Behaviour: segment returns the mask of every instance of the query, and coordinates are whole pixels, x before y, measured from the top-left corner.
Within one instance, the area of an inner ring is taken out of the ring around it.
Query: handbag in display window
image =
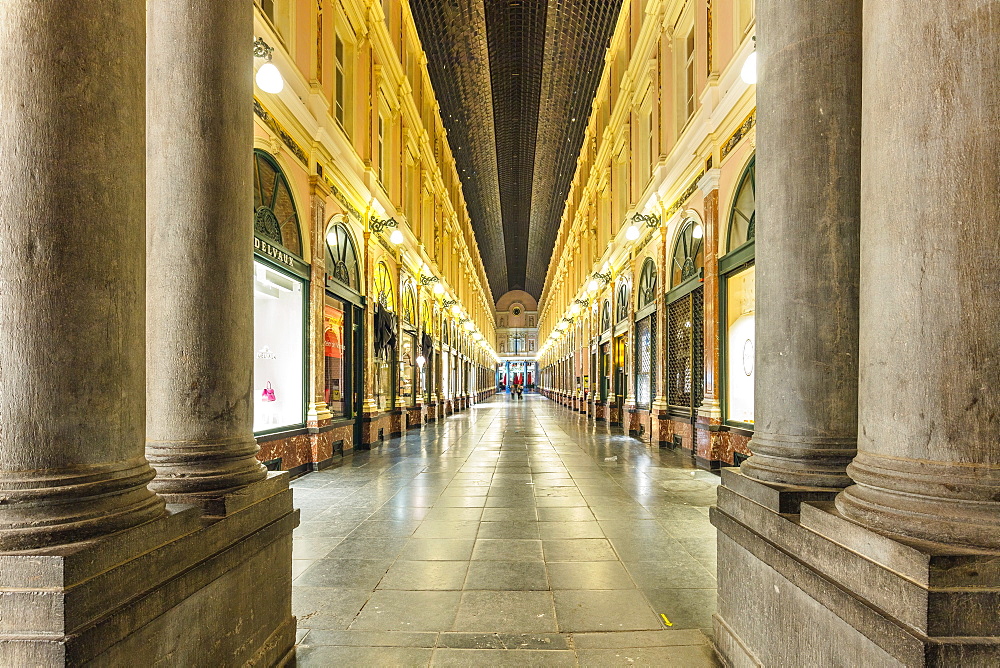
[[[276,401],[275,393],[271,385],[271,381],[267,381],[267,386],[262,392],[261,400],[264,402],[272,402]]]

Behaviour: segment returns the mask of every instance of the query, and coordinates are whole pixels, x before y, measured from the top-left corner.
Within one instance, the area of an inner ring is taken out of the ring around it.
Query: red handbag
[[[276,400],[275,393],[271,385],[270,381],[267,381],[267,387],[263,391],[261,400],[265,402],[273,402]]]

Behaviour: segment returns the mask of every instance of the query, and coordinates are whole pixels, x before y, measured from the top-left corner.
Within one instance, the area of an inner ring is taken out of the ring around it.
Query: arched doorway
[[[666,298],[667,349],[666,354],[667,399],[672,417],[694,424],[704,391],[704,330],[703,245],[704,229],[700,222],[689,218],[682,222],[671,257],[670,288]],[[693,442],[686,445],[694,451],[695,446]]]
[[[635,395],[637,408],[649,410],[656,391],[656,292],[658,283],[655,261],[648,257],[643,264],[638,283],[635,321]]]
[[[364,300],[360,292],[360,268],[357,248],[347,227],[341,222],[335,222],[329,228],[326,235],[324,322],[324,392],[325,400],[334,420],[354,421],[354,443],[361,443],[361,394],[363,386],[363,341],[361,336],[364,320]]]

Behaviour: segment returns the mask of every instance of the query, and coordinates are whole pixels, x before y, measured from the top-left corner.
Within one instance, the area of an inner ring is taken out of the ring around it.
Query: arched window
[[[690,219],[685,221],[675,244],[672,260],[672,273],[671,287],[675,287],[699,274],[703,267],[703,242],[704,230],[700,223]]]
[[[416,312],[416,300],[414,290],[412,285],[408,284],[403,288],[402,303],[402,314],[403,322],[414,327],[417,323]]]
[[[619,287],[616,300],[615,321],[617,323],[625,320],[628,318],[629,310],[629,293],[627,284],[623,282]]]
[[[326,236],[327,247],[326,260],[327,272],[330,277],[355,290],[360,292],[360,287],[358,257],[352,238],[347,229],[341,224],[333,224]]]
[[[732,251],[746,243],[755,239],[755,160],[751,160],[744,172],[737,187],[733,205],[730,216],[728,236],[727,251]]]
[[[606,299],[602,306],[600,323],[602,332],[609,330],[611,326],[610,302]]]
[[[395,311],[395,298],[393,288],[392,278],[388,268],[384,262],[379,262],[376,267],[374,278],[374,294],[377,302],[384,308],[389,311]]]
[[[637,309],[641,309],[655,302],[656,295],[657,279],[655,262],[651,258],[647,258],[643,265],[639,281]]]
[[[264,151],[255,148],[254,156],[254,230],[257,235],[282,246],[291,252],[302,257],[302,248],[298,216],[287,179],[272,156]]]

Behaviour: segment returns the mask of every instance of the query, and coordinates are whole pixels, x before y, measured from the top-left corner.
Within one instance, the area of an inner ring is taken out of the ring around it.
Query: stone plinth
[[[988,666],[1000,663],[1000,618],[994,613],[1000,603],[1000,552],[956,548],[894,538],[842,518],[830,500],[831,490],[781,487],[758,482],[732,469],[724,469],[718,507],[712,509],[711,518],[719,534],[719,562],[727,565],[719,571],[719,605],[715,623],[718,648],[730,665],[893,665],[922,666],[941,665]]]
[[[286,473],[274,474],[222,502],[231,512],[224,517],[203,518],[200,507],[171,505],[163,518],[106,537],[56,548],[0,555],[0,665],[162,665],[279,665],[293,658],[296,620],[291,616],[290,573],[292,530],[299,523]]]

